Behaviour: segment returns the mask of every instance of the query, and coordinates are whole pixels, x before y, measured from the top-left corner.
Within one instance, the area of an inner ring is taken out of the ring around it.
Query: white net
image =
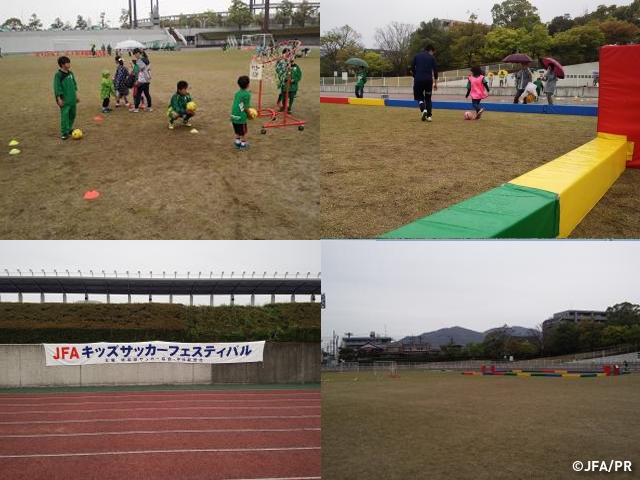
[[[286,82],[290,69],[291,63],[296,59],[296,52],[301,48],[301,42],[297,40],[290,40],[265,48],[259,52],[252,58],[251,65],[251,75],[257,75],[259,69],[261,78],[254,78],[269,83],[274,86],[278,87]]]
[[[343,372],[359,372],[359,363],[357,362],[343,362],[341,363],[340,364],[340,371]]]
[[[374,364],[374,375],[389,375],[393,377],[397,376],[397,362],[393,361],[375,361]]]
[[[243,48],[261,48],[263,49],[271,46],[275,44],[272,34],[250,34],[248,35],[242,35],[241,44]]]

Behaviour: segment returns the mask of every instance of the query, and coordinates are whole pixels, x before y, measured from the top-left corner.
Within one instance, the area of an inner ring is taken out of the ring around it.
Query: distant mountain
[[[484,332],[480,332],[460,327],[453,327],[449,328],[445,328],[431,332],[426,332],[416,336],[408,336],[401,339],[400,342],[405,343],[429,343],[432,348],[437,348],[443,345],[447,345],[451,342],[455,345],[465,345],[469,343],[481,343],[487,334],[498,329],[496,328],[490,329]],[[511,328],[513,336],[520,337],[529,337],[534,335],[535,331],[528,328],[515,326]]]
[[[427,332],[417,336],[404,337],[401,341],[403,343],[414,343],[421,342],[430,344],[432,348],[437,348],[442,345],[446,345],[452,342],[457,345],[465,345],[469,343],[479,343],[483,341],[484,337],[484,333],[478,332],[460,327],[443,328],[433,332]]]

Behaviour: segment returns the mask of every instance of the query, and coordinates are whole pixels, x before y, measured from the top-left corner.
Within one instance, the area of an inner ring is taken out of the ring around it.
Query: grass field
[[[304,75],[293,113],[309,122],[304,133],[294,127],[271,129],[267,135],[260,135],[261,119],[249,123],[249,150],[241,153],[233,148],[234,135],[229,116],[239,75],[248,75],[251,52],[213,50],[150,53],[153,76],[151,86],[154,112],[132,114],[121,108],[107,114],[101,125],[92,121],[100,112],[100,72],[105,68],[115,71],[114,57],[100,58],[72,57],[72,68],[78,80],[80,101],[76,126],[86,133],[82,141],[59,140],[59,111],[52,93],[53,75],[57,68],[56,57],[12,56],[2,59],[5,113],[0,120],[0,143],[6,146],[0,153],[0,238],[27,239],[210,239],[319,238],[319,64],[317,55],[298,60]],[[179,79],[187,80],[199,110],[193,122],[199,133],[190,135],[188,127],[167,130],[166,107]],[[20,141],[21,154],[10,157],[8,143],[12,138]],[[98,189],[101,198],[90,202],[83,199],[84,191]],[[269,106],[275,103],[277,92],[269,87]],[[258,85],[252,86],[253,97],[256,102]]]
[[[458,372],[401,372],[399,378],[374,376],[372,372],[322,374],[322,477],[335,480],[359,478],[392,479],[551,479],[582,478],[593,474],[573,474],[573,461],[606,460],[632,461],[634,472],[614,474],[621,478],[637,478],[637,466],[640,461],[640,416],[636,413],[640,397],[640,375],[635,374],[618,377],[569,379],[536,377],[464,377]]]
[[[323,141],[321,147],[321,179],[322,199],[321,212],[322,238],[369,238],[374,237],[498,186],[575,148],[594,138],[598,120],[594,117],[544,115],[486,112],[481,121],[463,121],[461,111],[434,110],[434,123],[420,122],[418,109],[369,107],[321,104],[322,131]],[[640,216],[632,204],[640,194],[640,170],[627,170],[603,199],[572,234],[573,238],[636,238],[640,236]]]

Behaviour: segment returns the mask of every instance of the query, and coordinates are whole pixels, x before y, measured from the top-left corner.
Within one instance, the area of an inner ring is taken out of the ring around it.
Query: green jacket
[[[289,90],[292,92],[298,92],[298,85],[302,78],[302,73],[300,67],[294,63],[291,67],[291,71],[290,75],[291,81]],[[286,90],[286,84],[282,86],[282,90]]]
[[[77,85],[73,71],[65,72],[59,69],[55,74],[53,84],[54,95],[56,99],[59,97],[67,104],[75,105],[77,102]]]
[[[100,98],[105,99],[115,95],[115,88],[113,82],[110,78],[103,76],[100,87]]]
[[[367,81],[367,72],[364,70],[360,72],[358,76],[358,82],[356,83],[356,87],[358,87],[363,88]]]
[[[183,96],[176,92],[172,97],[170,102],[170,106],[173,111],[183,116],[186,112],[186,104],[193,100],[189,94]]]
[[[246,109],[250,108],[250,104],[251,94],[248,90],[244,90],[240,89],[236,93],[234,97],[231,114],[231,122],[238,124],[247,124],[247,116]]]

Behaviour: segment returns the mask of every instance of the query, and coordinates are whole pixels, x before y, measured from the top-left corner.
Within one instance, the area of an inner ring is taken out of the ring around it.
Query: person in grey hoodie
[[[516,73],[516,85],[517,91],[513,103],[515,104],[519,103],[519,99],[524,92],[527,86],[532,80],[532,75],[529,69],[528,64],[523,64],[521,70]]]
[[[548,104],[553,105],[553,97],[555,93],[557,78],[553,65],[550,65],[547,70],[543,79],[546,83],[544,91],[546,95],[548,100]]]
[[[137,68],[137,89],[134,101],[134,109],[131,111],[137,114],[141,99],[143,93],[146,100],[147,109],[148,113],[153,111],[152,104],[152,100],[149,89],[150,85],[151,77],[150,65],[141,58],[142,52],[139,48],[133,49],[133,54]]]

